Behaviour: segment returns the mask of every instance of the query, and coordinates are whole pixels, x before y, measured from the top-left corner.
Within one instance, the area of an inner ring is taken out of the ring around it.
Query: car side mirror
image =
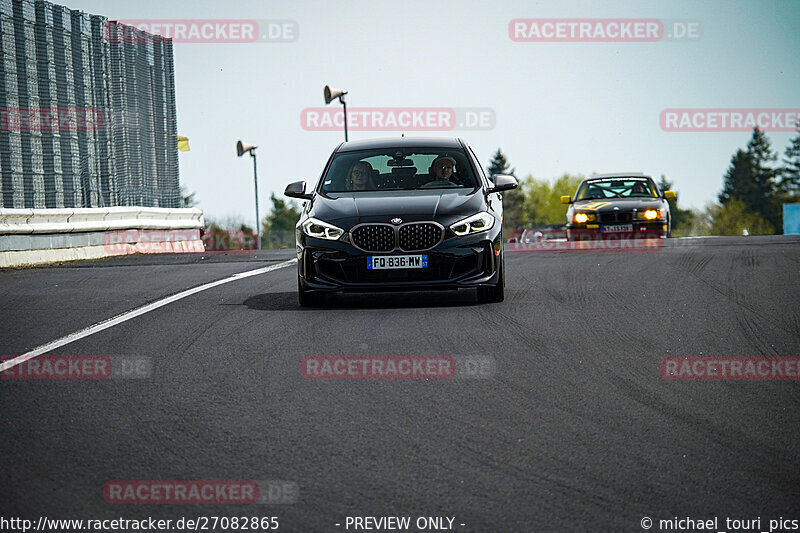
[[[664,199],[675,199],[676,195],[675,191],[671,190],[664,190],[663,195]]]
[[[572,202],[571,196],[567,195],[562,195],[560,198],[561,203],[564,204],[571,204]]]
[[[494,185],[490,187],[487,192],[490,194],[513,189],[518,187],[518,183],[515,177],[508,175],[496,174],[498,175],[493,175],[491,179]]]
[[[306,200],[312,200],[312,194],[308,194],[305,192],[306,188],[306,181],[298,181],[289,184],[285,189],[284,194],[285,196],[295,198]]]

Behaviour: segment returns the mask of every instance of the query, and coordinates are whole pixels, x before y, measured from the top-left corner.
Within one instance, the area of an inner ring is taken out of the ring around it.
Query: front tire
[[[505,262],[503,257],[501,255],[501,262],[499,270],[499,278],[497,282],[494,286],[484,287],[478,287],[477,292],[478,301],[481,303],[499,303],[504,301],[505,275]]]

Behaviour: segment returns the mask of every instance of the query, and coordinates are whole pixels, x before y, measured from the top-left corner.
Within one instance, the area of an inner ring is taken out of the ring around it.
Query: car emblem
[[[396,217],[396,218],[391,219],[391,223],[397,225],[401,223],[402,223],[402,219]]]
[[[615,206],[613,209],[616,211],[620,210],[618,209],[620,208]]]

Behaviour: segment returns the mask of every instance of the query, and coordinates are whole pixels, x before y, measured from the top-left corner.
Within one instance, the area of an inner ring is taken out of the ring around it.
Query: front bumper
[[[298,273],[301,286],[306,290],[336,292],[403,291],[442,289],[454,289],[493,285],[498,282],[502,256],[501,232],[497,230],[465,237],[449,237],[431,250],[419,252],[370,253],[359,250],[347,242],[318,239],[301,235],[297,243]],[[428,267],[423,269],[367,270],[367,256],[418,255],[423,254],[428,256]]]
[[[656,220],[654,221],[636,221],[624,223],[596,224],[567,224],[566,229],[568,240],[572,241],[585,240],[608,239],[660,238],[666,238],[668,235],[668,227],[665,220]],[[602,226],[607,225],[617,225],[620,224],[632,224],[633,231],[615,232],[606,232],[602,231]]]

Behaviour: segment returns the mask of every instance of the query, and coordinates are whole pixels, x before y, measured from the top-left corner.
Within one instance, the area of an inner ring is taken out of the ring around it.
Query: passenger
[[[431,166],[433,181],[451,181],[453,174],[456,162],[451,156],[440,156],[434,160]]]
[[[372,182],[372,167],[369,162],[361,161],[357,161],[353,166],[350,171],[347,181],[348,190],[372,190],[375,188]]]

